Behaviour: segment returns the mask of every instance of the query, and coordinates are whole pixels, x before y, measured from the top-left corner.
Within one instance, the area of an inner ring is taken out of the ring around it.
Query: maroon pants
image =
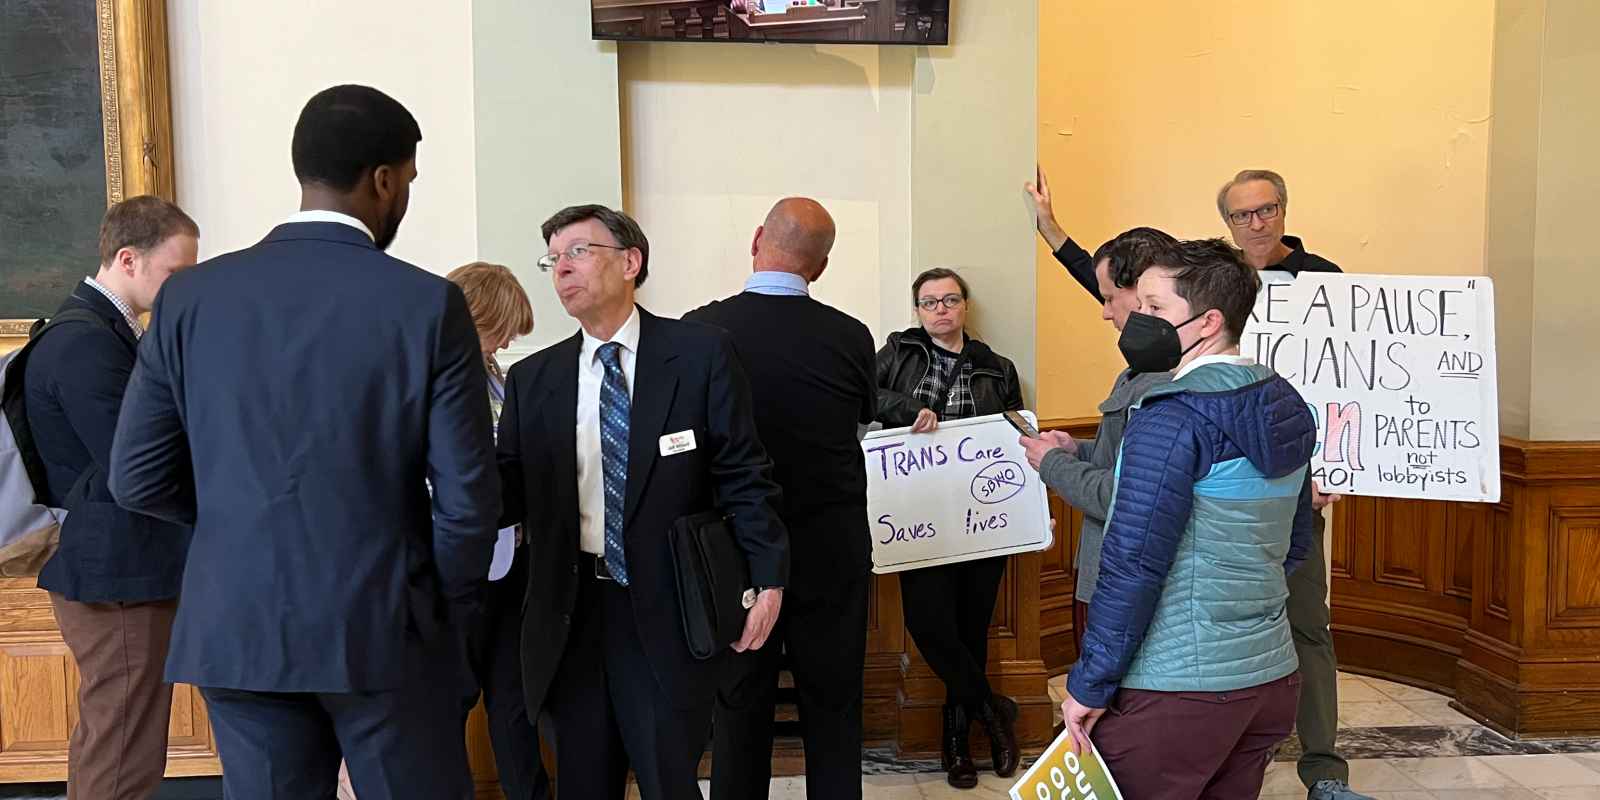
[[[1293,732],[1301,678],[1296,673],[1256,687],[1224,692],[1162,692],[1120,689],[1091,735],[1123,795],[1131,800],[1237,800],[1258,797],[1273,747]]]

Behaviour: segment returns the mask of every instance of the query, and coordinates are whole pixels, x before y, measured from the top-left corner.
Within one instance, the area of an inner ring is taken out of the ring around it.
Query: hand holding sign
[[[1093,750],[1090,734],[1100,718],[1105,714],[1106,709],[1088,707],[1081,704],[1069,693],[1062,705],[1063,719],[1066,733],[1070,736],[1078,754]]]
[[[874,571],[879,574],[1049,548],[1052,539],[1045,489],[1016,440],[1015,429],[999,414],[976,418],[944,421],[934,432],[915,433],[905,428],[872,432],[861,442],[868,472],[868,503],[872,534]],[[1023,412],[1029,427],[1035,424],[1030,413]]]
[[[1122,796],[1099,753],[1090,744],[1080,750],[1075,747],[1070,732],[1059,736],[1011,789],[1009,795],[1012,800],[1122,800]]]

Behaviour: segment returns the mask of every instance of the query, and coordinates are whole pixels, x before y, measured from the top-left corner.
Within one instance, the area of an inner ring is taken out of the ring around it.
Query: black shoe
[[[1011,698],[993,693],[979,708],[976,714],[990,740],[994,771],[999,777],[1008,778],[1016,772],[1020,762],[1020,752],[1016,742],[1015,725],[1020,710]]]
[[[969,737],[969,721],[965,707],[959,704],[943,706],[942,765],[947,775],[947,781],[953,788],[974,789],[978,783],[976,768],[970,756]]]

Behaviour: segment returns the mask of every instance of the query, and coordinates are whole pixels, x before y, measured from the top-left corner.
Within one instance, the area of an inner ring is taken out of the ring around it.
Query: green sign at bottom
[[[1010,790],[1011,800],[1122,800],[1122,796],[1097,750],[1084,754],[1074,752],[1072,741],[1067,733],[1063,732]]]

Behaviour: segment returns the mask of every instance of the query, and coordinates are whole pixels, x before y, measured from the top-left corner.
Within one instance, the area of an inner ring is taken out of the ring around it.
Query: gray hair
[[[1226,203],[1226,195],[1231,189],[1240,184],[1253,181],[1262,180],[1271,183],[1277,192],[1279,205],[1286,209],[1288,201],[1286,185],[1282,176],[1272,170],[1245,170],[1240,172],[1219,189],[1216,200],[1217,209],[1225,221],[1229,213]]]
[[[640,251],[641,267],[634,280],[635,288],[640,287],[648,277],[648,266],[650,253],[648,240],[637,222],[627,214],[596,203],[566,207],[542,223],[541,230],[546,245],[562,228],[588,220],[595,220],[605,226],[623,249],[634,249]]]

